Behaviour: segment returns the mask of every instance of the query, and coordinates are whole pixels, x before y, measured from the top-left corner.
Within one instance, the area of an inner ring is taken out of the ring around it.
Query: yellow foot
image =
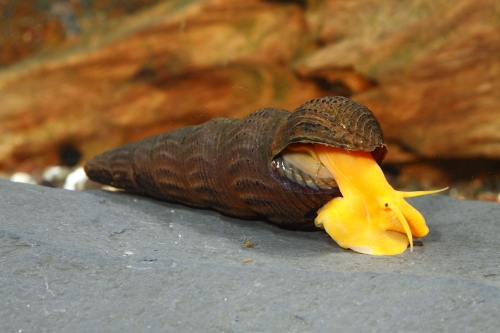
[[[324,227],[328,234],[343,248],[348,248],[361,253],[376,255],[395,255],[404,252],[409,244],[412,251],[413,245],[413,236],[420,237],[426,236],[429,230],[422,215],[404,200],[404,198],[435,193],[445,190],[410,192],[402,192],[394,190],[387,182],[381,169],[369,152],[352,151],[315,144],[314,148],[316,155],[334,177],[339,187],[343,197],[334,199],[321,208],[315,221],[317,226]]]

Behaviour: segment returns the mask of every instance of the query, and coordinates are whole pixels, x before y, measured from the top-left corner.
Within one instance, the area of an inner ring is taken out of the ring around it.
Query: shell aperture
[[[284,151],[274,159],[272,163],[274,167],[282,177],[285,177],[294,182],[295,182],[304,187],[309,187],[315,190],[324,189],[330,189],[337,185],[332,174],[319,160],[316,156],[312,156],[309,151],[300,150],[303,145],[304,144],[294,145],[293,144],[284,149]]]
[[[396,191],[388,184],[382,171],[369,152],[355,151],[348,151],[344,149],[315,144],[307,146],[332,173],[339,187],[343,197],[335,198],[318,210],[318,215],[315,221],[316,226],[323,227],[332,238],[343,248],[349,248],[357,252],[375,255],[395,255],[404,252],[410,243],[411,251],[413,247],[413,237],[423,237],[428,234],[429,230],[422,215],[416,209],[406,202],[403,198],[436,193],[443,190],[408,192]]]

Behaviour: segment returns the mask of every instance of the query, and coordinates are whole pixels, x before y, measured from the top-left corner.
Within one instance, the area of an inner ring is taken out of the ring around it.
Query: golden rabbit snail
[[[293,112],[269,108],[260,110],[242,119],[214,119],[201,125],[180,128],[108,151],[88,161],[85,170],[90,179],[134,192],[198,207],[212,208],[226,214],[242,218],[266,218],[272,222],[289,227],[300,228],[315,225],[324,228],[339,245],[359,252],[377,255],[392,255],[404,252],[408,245],[412,246],[412,236],[423,238],[429,231],[421,214],[403,199],[407,197],[434,193],[439,191],[405,192],[395,191],[387,182],[379,166],[386,153],[380,126],[373,114],[366,107],[343,97],[325,97],[304,103]]]

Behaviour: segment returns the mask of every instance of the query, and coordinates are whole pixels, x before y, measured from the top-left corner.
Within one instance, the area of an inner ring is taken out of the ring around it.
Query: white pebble
[[[88,179],[84,170],[83,167],[79,167],[74,171],[67,176],[64,186],[64,189],[71,190],[83,189],[84,188],[84,184],[88,181]]]
[[[63,182],[70,173],[71,169],[65,166],[53,166],[45,169],[43,173],[42,177],[44,181],[52,183],[55,182]]]
[[[52,167],[48,167],[43,173],[42,178],[46,181],[50,182],[62,172],[62,167],[60,166],[54,166]]]
[[[13,174],[10,179],[13,182],[23,183],[32,184],[37,184],[37,183],[32,176],[27,173],[21,172],[17,172]]]

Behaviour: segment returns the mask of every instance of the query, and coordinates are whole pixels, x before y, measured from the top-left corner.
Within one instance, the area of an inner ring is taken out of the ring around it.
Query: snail
[[[388,184],[379,166],[387,151],[380,126],[373,113],[364,106],[347,98],[338,96],[320,98],[304,103],[293,112],[271,108],[261,109],[242,119],[217,118],[200,125],[180,128],[112,149],[88,160],[84,168],[91,180],[140,194],[202,208],[211,208],[228,215],[245,219],[265,219],[282,226],[298,229],[314,226],[323,228],[341,247],[368,254],[379,255],[400,254],[413,245],[413,236],[422,237],[429,233],[424,218],[418,211],[407,203],[403,198],[434,193],[440,191],[397,192]]]

